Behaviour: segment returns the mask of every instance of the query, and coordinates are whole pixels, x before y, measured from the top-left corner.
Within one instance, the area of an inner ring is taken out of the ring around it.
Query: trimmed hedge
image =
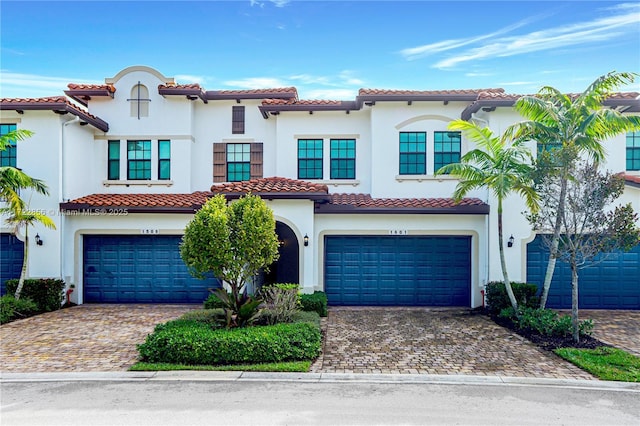
[[[494,315],[499,315],[502,310],[512,306],[507,294],[504,282],[500,281],[493,281],[486,284],[486,303],[489,314]],[[520,307],[535,308],[539,308],[539,298],[537,295],[538,289],[537,285],[519,282],[512,282],[511,285],[516,299]]]
[[[303,360],[312,360],[320,354],[321,342],[320,330],[315,326],[307,322],[302,323],[215,330],[206,324],[191,320],[178,320],[157,326],[155,332],[147,336],[146,342],[138,346],[142,361],[153,362],[179,363],[190,365],[227,365],[231,364],[275,362]]]
[[[65,287],[65,283],[62,279],[48,278],[42,278],[38,279],[25,279],[23,288],[21,293],[20,298],[27,298],[32,300],[37,306],[39,312],[48,312],[60,309],[64,299],[64,295],[63,291]],[[19,280],[17,279],[6,280],[6,288],[7,294],[14,295],[17,288]]]
[[[327,317],[327,298],[326,293],[320,291],[316,291],[312,294],[300,294],[300,303],[302,311],[314,311],[318,313],[321,317]]]
[[[38,307],[34,302],[27,298],[22,297],[18,300],[14,299],[14,295],[8,294],[0,297],[0,324],[4,324],[9,322],[15,320],[32,316],[38,314]]]

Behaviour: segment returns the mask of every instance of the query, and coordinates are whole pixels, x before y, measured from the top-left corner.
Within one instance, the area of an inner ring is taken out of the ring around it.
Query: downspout
[[[66,180],[65,177],[65,151],[64,147],[65,143],[65,129],[67,125],[80,122],[80,119],[77,115],[74,119],[62,123],[61,130],[61,139],[59,151],[59,168],[60,172],[59,183],[59,203],[67,201],[65,199],[66,194],[65,189]],[[61,279],[66,282],[67,287],[71,284],[66,281],[64,270],[65,261],[64,263],[64,247],[63,243],[64,239],[64,226],[66,218],[59,209],[58,212],[60,218],[59,229],[60,234],[59,241],[59,252],[60,266],[59,264]],[[70,293],[67,293],[67,298],[69,297]]]
[[[485,262],[485,277],[483,289],[483,308],[485,304],[484,290],[486,290],[486,286],[490,281],[490,246],[491,248],[490,240],[490,218],[491,212],[485,216],[485,235],[486,239]],[[489,123],[488,120],[478,117],[475,112],[471,114],[471,119],[482,124],[486,127],[489,127]],[[490,204],[490,193],[488,187],[486,190],[486,201],[489,206]]]

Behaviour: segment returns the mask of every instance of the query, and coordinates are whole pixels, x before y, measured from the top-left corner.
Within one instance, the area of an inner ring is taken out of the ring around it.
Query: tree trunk
[[[25,229],[24,251],[23,256],[23,263],[19,280],[14,296],[16,300],[19,300],[24,284],[27,272],[28,258],[29,243],[28,238],[28,231],[26,226]]]
[[[579,328],[578,305],[578,269],[576,263],[575,258],[572,257],[571,262],[572,284],[572,310],[571,317],[572,315],[573,338],[576,343],[580,342],[579,341]]]
[[[508,296],[517,317],[519,317],[517,301],[513,292],[509,278],[504,253],[503,233],[502,212],[502,201],[500,198],[498,201],[498,230],[499,252],[505,287]]]
[[[557,258],[562,219],[564,215],[568,180],[564,175],[561,181],[561,187],[559,196],[558,207],[552,240],[552,246],[543,284],[543,288],[540,300],[540,308],[545,309],[549,291],[554,272]]]

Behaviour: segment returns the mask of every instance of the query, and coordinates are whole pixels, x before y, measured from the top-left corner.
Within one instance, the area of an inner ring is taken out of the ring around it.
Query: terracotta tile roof
[[[0,109],[5,110],[14,110],[18,111],[25,110],[42,110],[61,111],[68,112],[80,118],[95,127],[105,132],[108,131],[108,123],[96,116],[91,114],[77,105],[73,103],[67,98],[63,96],[55,97],[29,98],[6,98],[0,99]]]
[[[482,92],[494,92],[503,93],[505,89],[499,88],[475,89],[445,90],[419,91],[417,90],[399,90],[377,89],[363,89],[365,88],[359,90],[359,96],[384,95],[476,95]]]
[[[282,88],[276,88],[254,89],[230,90],[220,90],[216,93],[225,94],[232,94],[230,95],[239,94],[252,94],[256,95],[275,94],[295,94],[297,98],[297,89],[294,87],[286,87]]]
[[[266,99],[262,101],[262,105],[303,105],[307,106],[314,105],[342,105],[344,101],[332,100],[306,100],[284,99]]]
[[[163,208],[186,209],[192,210],[198,208],[208,200],[213,194],[207,191],[193,192],[195,193],[176,194],[93,194],[72,200],[66,203],[62,203],[61,208],[68,210],[73,210],[91,208],[134,208],[138,207],[153,208]]]
[[[513,94],[509,94],[501,92],[495,92],[485,91],[478,94],[478,100],[482,100],[486,99],[495,100],[502,99],[515,101],[524,95]]]
[[[117,89],[111,84],[81,84],[69,83],[67,86],[69,89],[77,91],[94,91],[105,90],[109,92],[114,93]]]
[[[486,204],[478,198],[464,198],[459,203],[455,203],[453,199],[449,198],[373,198],[368,194],[331,194],[331,204],[338,205],[349,205],[361,208],[450,208],[462,206],[480,206]]]
[[[192,83],[190,84],[161,84],[157,87],[160,89],[201,89],[201,86],[197,83]]]
[[[272,194],[288,194],[293,196],[300,195],[298,198],[308,198],[303,196],[314,195],[324,197],[328,197],[328,189],[327,185],[310,182],[279,177],[270,177],[246,181],[216,184],[211,187],[211,193],[234,194],[242,194],[251,193],[257,195]]]
[[[640,187],[640,175],[635,175],[627,174],[623,172],[622,172],[617,175],[624,177],[625,183],[629,185],[634,186]]]

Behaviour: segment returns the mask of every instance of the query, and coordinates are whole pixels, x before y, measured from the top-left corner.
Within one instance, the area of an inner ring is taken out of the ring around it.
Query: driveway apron
[[[13,322],[0,326],[0,372],[19,372],[120,371],[126,370],[137,361],[138,354],[136,345],[144,342],[146,335],[153,331],[156,324],[176,318],[188,311],[201,307],[192,305],[82,305],[60,310]]]
[[[455,374],[580,379],[594,379],[594,377],[550,352],[544,351],[520,336],[498,325],[483,315],[471,313],[469,309],[448,308],[351,308],[335,307],[330,309],[326,324],[326,338],[322,356],[312,367],[312,371],[339,373],[393,373],[455,375]]]
[[[640,311],[624,310],[579,310],[580,319],[592,319],[594,323],[593,336],[603,342],[634,354],[640,357]]]

